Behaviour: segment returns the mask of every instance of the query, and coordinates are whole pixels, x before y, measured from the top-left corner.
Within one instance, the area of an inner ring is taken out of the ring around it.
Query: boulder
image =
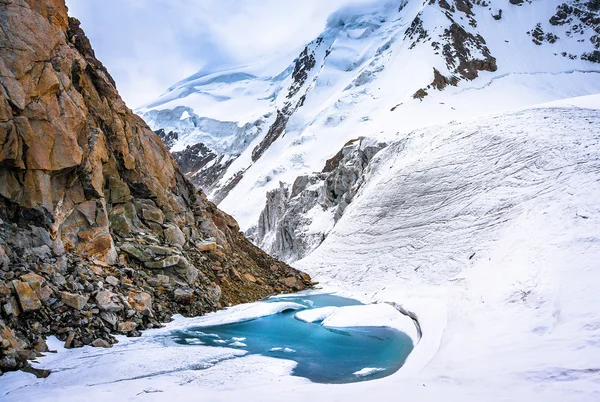
[[[201,252],[210,251],[214,251],[217,249],[217,245],[215,241],[204,241],[206,242],[201,242],[196,244],[196,249]]]
[[[120,322],[118,325],[118,331],[124,333],[128,333],[133,331],[137,328],[137,324],[134,322],[128,321],[130,322]]]
[[[31,248],[31,253],[40,259],[46,259],[52,256],[52,251],[50,247],[46,245],[42,245],[42,246]]]
[[[86,219],[89,225],[92,225],[96,223],[97,210],[97,206],[96,201],[84,201],[84,202],[77,204],[76,208]]]
[[[292,277],[287,277],[282,280],[282,283],[286,286],[290,288],[292,288],[296,290],[300,290],[304,289],[304,285],[303,284],[298,278],[291,276]]]
[[[27,282],[24,282],[15,280],[13,282],[13,286],[18,296],[21,309],[24,312],[38,311],[42,306],[42,305],[39,299],[34,291]]]
[[[252,283],[256,283],[257,281],[255,277],[249,273],[244,273],[243,275],[246,280]]]
[[[111,312],[121,311],[123,307],[114,300],[118,300],[117,295],[111,292],[107,291],[101,291],[97,293],[96,298],[96,304],[100,310]]]
[[[119,284],[119,280],[116,277],[112,276],[107,276],[105,280],[109,285],[116,286]]]
[[[167,225],[164,229],[164,233],[165,241],[170,244],[184,246],[186,242],[186,239],[184,233],[177,226],[173,225]]]
[[[2,307],[3,311],[6,316],[15,316],[15,317],[20,315],[20,310],[18,304],[18,303],[15,297],[10,297],[5,303]]]
[[[194,283],[198,276],[198,271],[195,266],[190,263],[186,258],[180,256],[177,266],[177,270],[186,280],[189,285]]]
[[[168,276],[159,274],[155,277],[148,278],[147,282],[150,286],[155,287],[161,286],[168,285],[170,281],[170,279]]]
[[[138,293],[136,292],[130,292],[127,300],[130,305],[134,309],[139,313],[144,314],[142,315],[152,316],[152,297],[150,294],[143,292]]]
[[[85,296],[77,294],[66,292],[60,292],[59,294],[62,302],[71,307],[77,310],[82,310],[88,302],[89,296]]]
[[[161,224],[164,222],[164,214],[159,208],[148,205],[145,205],[142,210],[142,218],[147,221],[151,221],[156,223]]]
[[[48,246],[48,247],[52,246],[52,240],[47,230],[41,227],[35,226],[31,227],[32,237],[32,246],[35,247]]]
[[[145,250],[147,253],[159,256],[171,255],[179,253],[180,251],[174,248],[167,247],[155,245],[149,245]]]
[[[10,288],[8,287],[4,281],[0,280],[0,298],[7,296],[10,296],[12,292]]]
[[[41,276],[34,273],[27,273],[29,274],[21,275],[20,280],[23,281],[27,282],[32,289],[39,295],[41,289],[43,284],[45,284],[45,279]]]
[[[174,298],[177,303],[188,305],[192,304],[194,300],[194,292],[190,289],[186,288],[186,289],[179,288],[174,291]]]
[[[49,286],[48,285],[44,285],[36,292],[37,294],[39,299],[43,302],[47,301],[51,298],[54,293],[53,289]]]
[[[113,326],[117,323],[118,319],[118,316],[113,312],[106,311],[102,311],[101,313],[100,311],[100,318],[106,322]]]
[[[130,243],[124,243],[120,245],[120,250],[124,252],[130,256],[142,262],[152,261],[152,257],[147,253],[143,251],[139,248]]]
[[[101,339],[96,339],[92,342],[92,346],[100,348],[110,348],[113,346],[106,341],[107,340]]]

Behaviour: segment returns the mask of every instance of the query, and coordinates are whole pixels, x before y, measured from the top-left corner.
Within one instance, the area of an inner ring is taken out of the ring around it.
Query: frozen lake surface
[[[207,346],[237,348],[245,350],[249,353],[291,360],[297,363],[291,375],[303,377],[319,383],[344,383],[368,380],[384,377],[396,372],[403,364],[413,348],[413,342],[408,335],[395,329],[387,327],[358,327],[331,328],[321,324],[324,317],[319,317],[319,311],[330,313],[337,307],[361,305],[358,301],[331,295],[312,295],[310,296],[277,298],[270,301],[296,303],[305,306],[304,310],[288,310],[264,317],[225,325],[192,327],[181,330],[174,330],[171,334],[176,343],[192,347],[200,345]],[[315,318],[307,321],[303,315]],[[308,314],[314,311],[316,315]]]

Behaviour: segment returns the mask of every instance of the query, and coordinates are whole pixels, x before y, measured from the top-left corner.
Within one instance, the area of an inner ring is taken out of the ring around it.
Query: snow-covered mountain
[[[242,228],[257,235],[256,240],[276,255],[291,260],[304,256],[305,252],[276,251],[283,232],[275,220],[259,229],[258,223],[268,191],[291,188],[298,177],[322,171],[327,161],[339,152],[345,144],[360,137],[370,137],[381,143],[397,140],[414,128],[468,119],[550,101],[600,92],[600,7],[597,1],[524,0],[448,1],[395,0],[376,2],[346,7],[331,15],[323,32],[294,57],[265,60],[253,65],[202,71],[175,85],[161,97],[138,111],[155,130],[162,129],[176,158],[196,184],[208,190],[210,197],[239,221]],[[295,231],[312,233],[322,238],[333,225],[321,225],[322,220],[336,222],[315,209]]]

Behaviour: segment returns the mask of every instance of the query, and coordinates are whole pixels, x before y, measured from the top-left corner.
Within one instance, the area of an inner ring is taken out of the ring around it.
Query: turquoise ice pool
[[[397,371],[403,364],[413,348],[413,342],[409,336],[395,329],[384,327],[355,327],[339,329],[326,328],[319,322],[309,323],[298,320],[294,317],[297,311],[287,311],[280,313],[248,321],[231,324],[174,331],[173,336],[176,343],[192,347],[199,345],[245,349],[249,353],[284,359],[292,360],[297,363],[292,374],[320,383],[346,383],[369,380],[385,377]],[[273,301],[288,301],[301,304],[308,309],[330,306],[342,307],[362,304],[355,300],[329,295],[313,295],[278,298]]]

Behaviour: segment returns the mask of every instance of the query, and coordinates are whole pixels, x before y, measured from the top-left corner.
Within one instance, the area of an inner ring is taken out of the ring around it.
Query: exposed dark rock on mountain
[[[160,129],[155,131],[155,132],[163,142],[166,148],[170,151],[174,144],[178,139],[179,135],[177,132],[173,131],[169,131],[167,134],[164,129]]]
[[[192,176],[201,169],[205,167],[208,163],[215,159],[217,155],[202,143],[198,143],[187,147],[185,150],[173,153],[173,157],[183,171],[188,172]]]
[[[135,335],[142,329],[158,326],[174,313],[198,315],[236,303],[252,301],[274,293],[303,289],[310,284],[310,278],[265,254],[243,237],[234,219],[222,212],[186,179],[157,135],[123,103],[106,68],[97,59],[77,20],[68,17],[64,0],[0,0],[0,198],[0,372],[21,368],[31,359],[47,350],[43,337],[54,334],[69,347],[88,345],[106,347],[115,342],[112,333]],[[193,166],[210,153],[200,146],[196,157],[183,160]],[[247,273],[257,280],[244,280]]]
[[[583,60],[600,63],[600,0],[572,0],[559,5],[557,8],[556,14],[550,18],[549,23],[553,26],[566,26],[570,29],[565,33],[570,37],[583,34],[588,29],[594,30],[589,39],[595,50],[582,53],[579,57]],[[560,38],[549,34],[548,42],[553,43],[552,38],[555,41]],[[572,55],[565,52],[562,57],[569,57],[573,58],[577,55]],[[534,32],[542,28],[537,25]],[[534,36],[534,40],[543,41]]]
[[[348,142],[335,156],[328,160],[322,172],[297,177],[291,188],[284,185],[267,193],[266,205],[260,216],[256,242],[273,255],[288,261],[294,261],[302,258],[321,244],[329,231],[342,216],[346,207],[351,203],[363,183],[363,174],[371,159],[387,145],[370,139],[359,138]]]

